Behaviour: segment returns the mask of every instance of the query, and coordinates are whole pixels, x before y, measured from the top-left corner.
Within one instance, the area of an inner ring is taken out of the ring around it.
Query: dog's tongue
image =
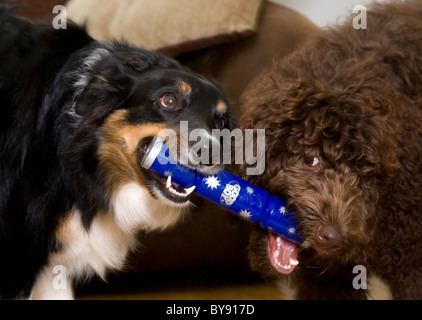
[[[284,274],[290,274],[294,269],[299,262],[297,259],[299,251],[298,246],[294,243],[283,238],[271,232],[269,232],[268,252],[268,256],[273,267],[277,272]]]

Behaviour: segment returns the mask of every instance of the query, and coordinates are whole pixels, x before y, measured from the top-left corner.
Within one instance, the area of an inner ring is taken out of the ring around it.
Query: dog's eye
[[[318,171],[319,169],[320,171],[321,165],[319,159],[316,157],[315,156],[311,165],[311,169],[312,167],[313,169]]]
[[[225,122],[224,118],[219,118],[217,121],[217,128],[219,129],[223,129],[225,126]]]
[[[177,107],[178,106],[178,102],[176,96],[172,94],[165,94],[160,100],[161,107],[162,106],[166,108],[170,108],[172,109]]]

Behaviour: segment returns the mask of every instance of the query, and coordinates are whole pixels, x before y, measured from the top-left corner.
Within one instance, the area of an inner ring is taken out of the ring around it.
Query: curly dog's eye
[[[321,165],[320,160],[316,157],[315,156],[311,165],[311,168],[317,171],[319,171],[321,167]]]
[[[161,106],[165,108],[175,109],[178,105],[178,101],[176,96],[172,94],[167,94],[162,97],[161,97],[159,101]]]
[[[217,128],[219,129],[223,129],[225,126],[225,119],[223,118],[219,118],[217,121]]]

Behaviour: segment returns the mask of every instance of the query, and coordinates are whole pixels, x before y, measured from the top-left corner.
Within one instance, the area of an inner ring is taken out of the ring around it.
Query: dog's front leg
[[[74,300],[73,287],[72,281],[67,275],[66,268],[61,265],[47,265],[43,270],[38,276],[31,295],[31,300]]]

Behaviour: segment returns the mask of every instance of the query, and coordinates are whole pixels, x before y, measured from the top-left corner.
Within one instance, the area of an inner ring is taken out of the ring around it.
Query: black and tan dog
[[[189,206],[189,191],[149,173],[140,167],[139,160],[149,140],[165,128],[178,129],[180,121],[188,121],[190,128],[219,129],[229,125],[228,104],[219,87],[182,67],[175,61],[150,51],[133,48],[121,43],[107,43],[94,41],[81,29],[70,24],[66,30],[54,30],[51,25],[35,24],[6,13],[4,8],[0,14],[0,279],[0,297],[5,299],[18,298],[73,298],[72,281],[86,277],[96,273],[103,277],[108,269],[122,269],[128,251],[136,245],[136,231],[162,229],[177,222]],[[56,266],[64,268],[67,276],[65,285],[55,286]],[[215,171],[221,167],[201,165],[200,171]]]

